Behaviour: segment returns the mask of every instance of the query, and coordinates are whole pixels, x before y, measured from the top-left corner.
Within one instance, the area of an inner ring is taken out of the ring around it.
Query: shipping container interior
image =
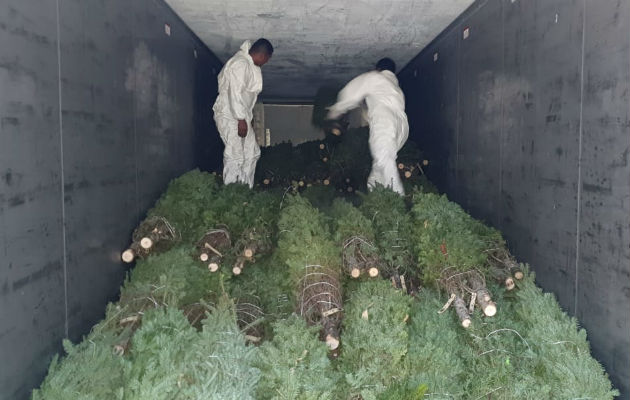
[[[276,48],[273,59],[264,69],[264,129],[271,130],[271,145],[289,139],[297,143],[320,135],[308,125],[312,100],[320,87],[341,84],[367,70],[381,57],[390,56],[400,65],[399,80],[406,97],[411,139],[418,143],[432,161],[429,177],[442,191],[476,217],[502,231],[512,252],[522,261],[530,263],[542,288],[555,294],[561,306],[587,329],[594,357],[604,365],[622,399],[630,399],[630,34],[630,2],[626,0],[464,0],[274,1],[164,0],[109,1],[49,0],[37,2],[6,0],[0,7],[0,360],[0,399],[24,399],[41,383],[53,356],[62,350],[62,339],[80,340],[102,316],[107,302],[116,299],[127,270],[118,258],[132,231],[171,179],[191,169],[214,170],[221,168],[223,146],[213,122],[212,106],[217,94],[217,74],[244,39],[269,38]]]

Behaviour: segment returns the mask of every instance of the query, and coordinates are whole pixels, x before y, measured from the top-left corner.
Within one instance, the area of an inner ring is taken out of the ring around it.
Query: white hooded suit
[[[223,177],[225,184],[241,182],[253,187],[256,164],[260,156],[260,150],[251,123],[253,116],[253,109],[263,85],[261,69],[253,61],[249,53],[252,44],[247,40],[235,55],[225,64],[218,77],[219,94],[213,108],[215,122],[225,147]],[[246,120],[249,131],[244,139],[238,136],[238,120]]]
[[[328,117],[335,120],[348,111],[359,106],[364,99],[368,108],[367,112],[370,132],[369,137],[369,145],[373,160],[372,169],[368,179],[368,187],[372,188],[377,184],[389,187],[400,194],[404,194],[404,190],[396,164],[397,153],[405,143],[408,137],[409,129],[407,117],[405,113],[405,99],[395,74],[389,70],[378,71],[374,70],[358,76],[347,84],[339,93],[337,103],[330,108]]]

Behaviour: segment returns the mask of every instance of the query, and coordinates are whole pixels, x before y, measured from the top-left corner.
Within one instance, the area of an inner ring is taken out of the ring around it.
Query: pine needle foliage
[[[379,185],[368,194],[363,196],[363,201],[360,208],[365,217],[372,221],[377,243],[381,253],[381,258],[385,264],[385,276],[416,274],[413,253],[412,230],[411,219],[403,199],[396,193]]]
[[[245,299],[254,298],[259,300],[260,306],[266,314],[262,322],[265,340],[272,337],[271,323],[285,318],[292,313],[295,307],[295,288],[288,275],[286,264],[274,254],[262,258],[256,262],[255,266],[247,269],[246,273],[231,278],[230,291],[230,296],[235,299]]]
[[[296,285],[302,277],[306,266],[313,265],[320,265],[340,272],[339,252],[330,238],[330,232],[324,216],[305,199],[299,195],[285,197],[283,209],[280,213],[278,224],[279,235],[278,246],[278,255],[280,259],[284,260],[289,269],[289,275],[292,282]]]
[[[579,327],[576,319],[568,316],[560,307],[553,294],[543,292],[534,284],[534,274],[530,273],[520,284],[513,307],[515,316],[526,331],[527,340],[536,356],[536,369],[531,373],[544,376],[550,389],[550,398],[578,398],[611,399],[619,393],[613,388],[602,366],[590,355],[590,348],[585,330]]]
[[[248,226],[249,222],[244,217],[245,212],[252,197],[253,193],[247,185],[234,183],[227,185],[223,185],[207,207],[202,213],[202,222],[206,230],[222,225],[227,226],[231,236],[234,239],[241,235]],[[195,239],[198,240],[201,235]]]
[[[69,340],[64,340],[63,345],[66,354],[62,360],[57,354],[51,362],[47,376],[39,389],[35,389],[32,394],[32,400],[66,400],[70,399],[83,400],[123,400],[125,377],[123,371],[128,367],[129,361],[113,354],[112,349],[115,337],[111,332],[103,335],[92,334],[81,343],[74,346]]]
[[[132,362],[126,370],[125,375],[126,382],[125,397],[140,400],[159,400],[182,399],[186,386],[192,383],[188,374],[187,359],[190,349],[197,338],[198,333],[190,324],[181,311],[173,307],[151,309],[144,314],[142,325],[132,338],[131,353]]]
[[[191,243],[199,238],[204,232],[205,228],[201,216],[217,193],[218,187],[215,176],[206,172],[202,172],[196,169],[185,174],[171,181],[166,191],[148,213],[148,217],[156,216],[165,218],[179,233],[185,243]]]
[[[300,193],[301,196],[309,200],[312,205],[319,210],[324,212],[330,208],[334,200],[338,194],[333,186],[320,184],[315,184],[310,187],[308,187]]]
[[[414,196],[412,213],[414,222],[414,238],[415,248],[425,285],[434,286],[444,268],[451,267],[458,271],[478,269],[483,273],[488,272],[488,250],[497,244],[490,244],[488,238],[494,235],[490,229],[485,229],[480,222],[475,220],[462,210],[460,206],[450,201],[444,196],[428,193],[418,193]]]
[[[389,282],[382,280],[362,282],[346,303],[341,341],[344,345],[338,361],[338,368],[344,375],[349,394],[353,398],[359,395],[365,400],[375,399],[377,395],[385,390],[389,384],[406,381],[407,370],[404,366],[404,358],[407,353],[409,341],[406,322],[409,317],[411,297],[392,287]]]
[[[331,366],[326,345],[318,340],[318,327],[308,327],[305,321],[293,314],[289,319],[278,321],[273,325],[274,339],[261,345],[256,365],[261,370],[262,374],[257,391],[257,399],[262,400],[334,400],[338,398],[335,394],[338,376]]]
[[[431,289],[423,289],[418,294],[411,307],[411,317],[409,327],[409,349],[406,359],[407,367],[410,373],[407,383],[407,388],[427,387],[426,393],[433,398],[464,398],[464,387],[468,373],[462,359],[462,337],[464,333],[452,312],[438,313],[443,304],[437,292]]]
[[[193,171],[174,180],[149,215],[166,217],[182,234],[183,242],[169,251],[140,260],[124,284],[119,302],[108,306],[106,316],[79,345],[64,342],[66,356],[53,358],[47,378],[31,397],[35,400],[253,399],[344,400],[490,399],[613,399],[617,394],[600,364],[592,358],[585,331],[561,309],[553,295],[543,293],[534,283],[534,276],[522,265],[525,276],[511,292],[490,282],[489,288],[499,312],[489,319],[477,308],[472,314],[472,327],[463,329],[452,311],[436,313],[447,299],[430,286],[418,292],[416,302],[383,280],[353,280],[347,285],[340,357],[330,362],[327,346],[318,339],[320,326],[308,327],[305,321],[291,313],[295,304],[295,292],[308,264],[341,270],[340,244],[349,236],[359,235],[375,242],[392,275],[420,270],[426,285],[432,286],[444,267],[492,273],[490,254],[509,254],[500,233],[476,220],[442,196],[419,191],[413,194],[413,210],[409,213],[402,197],[381,187],[362,197],[360,208],[335,197],[332,186],[318,196],[285,194],[283,190],[256,193],[241,185],[218,186],[211,175]],[[221,272],[212,275],[192,257],[193,245],[205,231],[226,223],[235,239],[250,229],[265,230],[278,245],[274,253],[257,256],[257,263],[242,276],[226,278]],[[248,345],[239,327],[233,301],[226,298],[225,290],[235,299],[254,295],[265,311],[263,342],[259,347]],[[343,167],[362,164],[348,153],[333,151],[344,142],[339,140],[324,149],[332,159],[343,160]],[[289,153],[314,158],[322,156],[318,145],[309,144]],[[123,356],[114,355],[112,348],[124,342]],[[188,313],[194,307],[195,327]],[[308,199],[322,204],[319,211]]]
[[[181,307],[198,302],[202,299],[215,299],[223,293],[223,284],[228,280],[219,273],[212,274],[197,265],[190,255],[193,251],[192,247],[184,246],[178,246],[165,253],[153,256],[138,262],[135,268],[131,271],[130,278],[123,287],[121,297],[125,298],[128,291],[143,293],[148,293],[160,303],[176,307]]]
[[[257,347],[246,345],[244,334],[239,329],[236,320],[236,315],[233,302],[226,297],[222,297],[216,306],[211,309],[203,323],[202,331],[197,334],[197,338],[186,352],[190,357],[186,360],[188,384],[185,388],[182,398],[186,399],[255,400],[255,393],[260,377],[260,371],[254,366],[257,356]]]
[[[355,207],[349,202],[343,199],[337,198],[333,202],[329,213],[331,220],[334,241],[340,245],[346,240],[354,236],[359,236],[371,242],[375,241],[374,229],[371,220],[365,216]]]

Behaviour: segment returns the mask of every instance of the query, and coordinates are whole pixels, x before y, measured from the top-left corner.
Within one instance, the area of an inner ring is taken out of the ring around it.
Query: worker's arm
[[[245,138],[248,129],[246,120],[247,116],[247,110],[246,105],[243,99],[243,91],[245,90],[248,68],[247,62],[244,60],[239,60],[232,65],[228,72],[229,87],[228,92],[229,102],[232,115],[234,117],[238,120],[238,135]]]
[[[337,119],[346,112],[356,107],[364,100],[368,93],[370,79],[372,74],[367,73],[358,76],[349,82],[339,93],[337,101],[334,105],[329,108],[328,119]]]

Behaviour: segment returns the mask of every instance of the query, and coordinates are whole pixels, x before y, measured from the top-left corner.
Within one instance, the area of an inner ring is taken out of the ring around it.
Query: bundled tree
[[[457,328],[458,324],[456,319],[445,314],[440,314],[436,312],[441,306],[440,297],[436,291],[428,288],[417,293],[418,301],[414,301],[411,307],[411,319],[409,327],[409,348],[406,359],[409,376],[403,387],[412,394],[421,387],[426,387],[426,395],[437,398],[465,398],[465,386],[470,373],[465,366],[462,353],[467,350],[461,345],[466,341],[462,338],[463,332]]]
[[[196,243],[196,256],[200,262],[207,266],[210,272],[217,272],[220,268],[222,259],[227,255],[232,246],[231,238],[227,227],[220,226],[205,233],[201,239]]]
[[[343,136],[336,145],[332,146],[330,152],[331,178],[335,187],[347,192],[348,184],[352,184],[353,190],[365,191],[367,188],[367,179],[372,166],[372,157],[369,148],[368,140],[369,134],[368,128],[355,128],[348,131]]]
[[[196,340],[198,333],[189,323],[185,316],[178,309],[171,307],[148,310],[144,313],[142,326],[138,330],[132,339],[131,356],[132,361],[125,373],[126,384],[125,397],[141,400],[178,399],[186,387],[192,383],[188,368],[189,350]]]
[[[204,232],[211,228],[221,226],[228,231],[232,240],[239,237],[248,226],[249,222],[244,218],[245,208],[247,208],[253,194],[247,185],[239,184],[230,184],[221,186],[208,206],[202,211],[202,222],[205,229],[197,238],[201,237]]]
[[[61,363],[56,356],[51,365],[48,376],[39,390],[34,391],[33,400],[90,399],[187,399],[216,398],[236,400],[253,398],[260,371],[252,366],[256,349],[246,346],[245,338],[236,322],[236,314],[232,302],[221,296],[217,307],[210,307],[211,312],[204,321],[202,330],[198,331],[192,327],[184,314],[175,307],[165,307],[146,310],[143,317],[143,322],[132,339],[131,351],[124,358],[112,353],[111,347],[117,337],[99,324],[81,344],[73,346],[68,342],[63,343],[68,354]]]
[[[296,302],[295,295],[296,288],[289,278],[287,272],[286,264],[274,254],[263,257],[257,262],[256,267],[237,277],[233,277],[229,286],[231,298],[240,299],[256,299],[255,303],[264,311],[264,318],[261,323],[256,325],[254,335],[259,335],[264,340],[272,336],[271,323],[287,317],[294,311]]]
[[[280,193],[274,192],[253,193],[246,185],[231,184],[223,187],[216,197],[211,207],[206,210],[203,215],[205,223],[209,226],[221,227],[225,234],[231,237],[233,245],[232,250],[225,254],[219,250],[220,256],[216,254],[221,260],[223,265],[229,265],[235,275],[239,275],[247,263],[253,263],[256,255],[263,255],[271,250],[273,241],[280,199]],[[208,264],[210,269],[218,268],[218,266]]]
[[[602,367],[590,354],[590,348],[585,330],[580,328],[576,319],[568,316],[560,307],[553,294],[545,293],[535,285],[533,274],[529,273],[525,265],[522,271],[524,276],[513,304],[513,311],[520,327],[524,330],[533,355],[531,376],[542,377],[545,381],[544,387],[549,388],[550,395],[545,398],[580,398],[611,399],[619,395],[618,391],[613,389],[607,375]]]
[[[503,243],[495,243],[495,247],[491,248],[487,250],[489,263],[490,263],[490,275],[494,278],[508,290],[513,290],[516,286],[515,282],[524,278],[523,266],[514,259]]]
[[[261,345],[258,358],[255,365],[260,369],[262,373],[257,392],[257,399],[264,400],[331,400],[338,399],[336,384],[339,378],[337,374],[332,368],[328,355],[327,347],[317,340],[317,327],[308,327],[302,319],[294,315],[287,319],[276,322],[273,326],[274,339]]]
[[[365,217],[372,221],[377,243],[383,263],[383,275],[394,279],[397,286],[401,287],[405,285],[405,279],[417,274],[414,269],[413,252],[413,241],[411,220],[406,208],[404,201],[397,193],[383,187],[379,186],[363,197],[363,202],[360,208]]]
[[[381,262],[375,242],[374,230],[371,221],[364,216],[358,209],[348,202],[342,199],[335,199],[332,205],[330,212],[335,241],[341,249],[343,265],[344,271],[353,278],[358,278],[362,273],[374,277],[378,276]]]
[[[239,308],[228,299],[223,297],[218,300],[217,306],[212,308],[203,322],[203,327],[196,340],[185,352],[188,356],[188,371],[186,375],[189,381],[180,398],[185,399],[214,399],[237,400],[253,400],[260,377],[260,371],[254,366],[257,356],[257,351],[255,347],[246,345],[247,337],[241,326],[237,324],[239,317]]]
[[[81,344],[73,345],[67,340],[62,341],[66,356],[61,360],[57,354],[53,359],[49,368],[47,376],[39,389],[35,389],[32,394],[32,400],[65,400],[69,399],[86,400],[101,400],[122,399],[126,382],[124,372],[128,367],[129,361],[113,354],[112,350],[116,337],[112,332],[103,333],[91,333]]]
[[[285,205],[281,213],[278,223],[280,234],[278,245],[278,254],[288,267],[288,275],[297,291],[299,300],[298,309],[311,323],[318,323],[322,329],[322,335],[331,348],[335,349],[339,343],[339,328],[341,308],[341,287],[338,281],[340,271],[339,256],[336,248],[331,240],[324,216],[311,206],[309,202],[298,195],[285,198]]]
[[[200,237],[207,229],[206,225],[203,220],[202,215],[209,207],[218,191],[218,187],[215,177],[211,174],[193,170],[171,181],[166,191],[148,213],[148,217],[161,217],[166,219],[181,236],[182,240],[186,243],[192,243]]]
[[[488,244],[484,237],[477,233],[480,223],[468,215],[457,205],[449,201],[446,197],[428,193],[417,193],[414,197],[414,203],[412,214],[415,222],[414,236],[419,265],[422,269],[423,280],[425,284],[435,286],[443,268],[451,267],[460,272],[478,268],[485,277],[488,272]]]
[[[293,145],[289,142],[285,142],[269,147],[261,149],[261,156],[257,164],[255,180],[264,187],[281,186],[285,186],[289,184],[291,180],[297,177],[289,174],[296,169],[293,168],[300,168],[297,164],[297,159],[293,157]]]
[[[486,286],[485,280],[479,272],[474,270],[459,272],[454,268],[445,268],[442,272],[441,276],[438,282],[438,286],[446,292],[449,297],[448,301],[440,311],[441,314],[452,305],[463,327],[467,328],[472,324],[471,316],[477,303],[485,315],[490,317],[495,315],[497,311],[497,306],[492,300],[490,293]]]
[[[321,339],[323,339],[331,350],[336,350],[339,346],[340,329],[342,320],[343,302],[341,287],[337,271],[317,265],[313,266],[307,266],[299,284],[299,297],[298,301],[299,313],[310,325],[319,325],[321,328]]]
[[[141,260],[132,271],[121,290],[120,302],[108,306],[105,320],[98,326],[99,330],[111,331],[117,336],[114,345],[114,352],[120,355],[129,353],[133,335],[142,324],[144,315],[149,309],[168,307],[180,308],[184,311],[191,324],[195,325],[203,319],[206,309],[202,302],[213,302],[223,294],[223,287],[226,282],[222,276],[209,274],[206,270],[200,268],[190,256],[190,250],[183,245],[172,249],[165,253]]]
[[[365,400],[375,399],[377,395],[385,390],[388,385],[405,381],[407,377],[407,371],[404,367],[404,358],[407,353],[409,340],[407,330],[407,321],[409,317],[411,298],[399,290],[394,289],[389,282],[382,280],[365,281],[352,293],[346,308],[342,338],[343,350],[338,360],[338,369],[344,373],[351,398],[359,396]]]
[[[136,257],[144,258],[151,254],[160,253],[169,249],[180,239],[179,235],[168,221],[163,217],[149,217],[142,222],[139,227],[134,230],[132,237],[132,243],[129,249],[125,250],[122,254],[122,260],[127,263],[131,263]]]

